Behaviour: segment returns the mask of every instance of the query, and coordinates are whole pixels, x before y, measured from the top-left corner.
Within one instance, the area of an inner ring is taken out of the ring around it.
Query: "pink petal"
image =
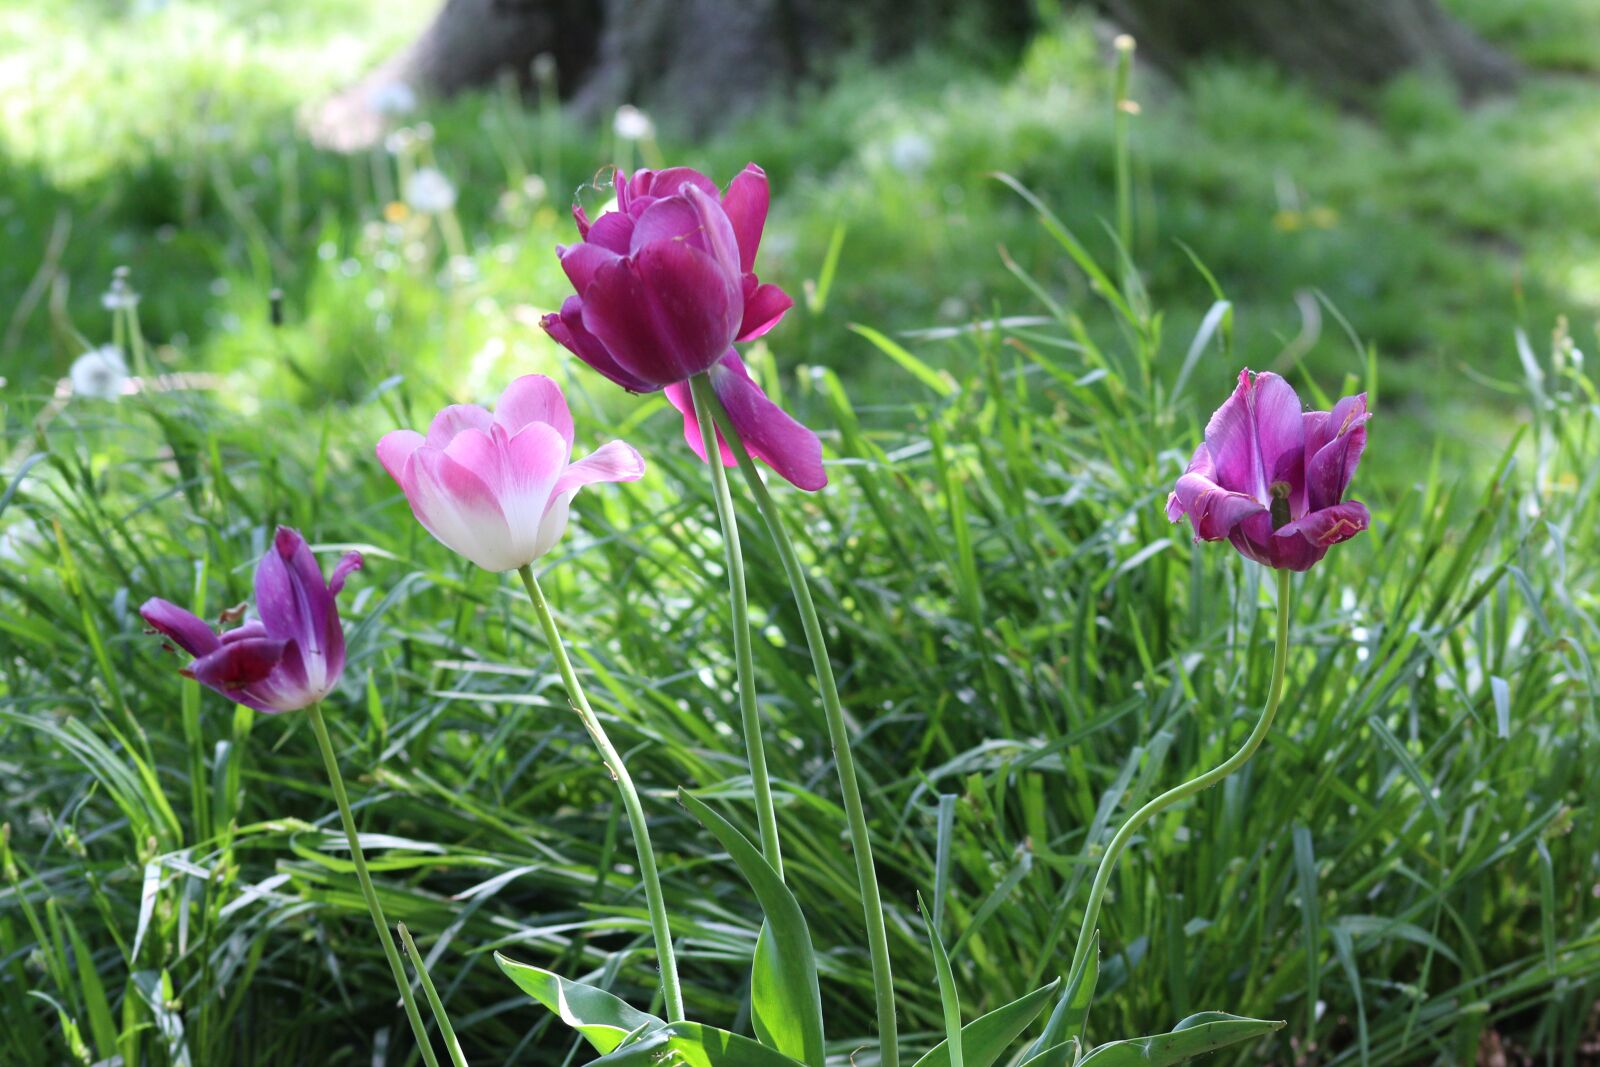
[[[502,393],[495,406],[494,421],[511,435],[534,423],[546,424],[554,428],[570,447],[574,434],[572,415],[560,386],[551,378],[541,375],[525,375],[514,380]]]
[[[642,169],[636,173],[630,181],[623,181],[621,172],[618,173],[619,191],[625,186],[630,198],[647,196],[659,198],[673,196],[685,191],[686,187],[692,187],[713,197],[719,194],[714,182],[697,170],[682,166],[666,168],[658,171]]]
[[[237,702],[268,712],[295,710],[312,702],[317,695],[304,691],[296,692],[272,685],[262,686],[279,667],[290,640],[258,637],[228,643],[192,664],[189,674],[202,684]]]
[[[416,431],[405,429],[388,432],[382,437],[376,447],[376,454],[388,474],[398,483],[402,484],[402,474],[411,455],[425,443],[425,437]]]
[[[425,442],[428,446],[442,450],[447,447],[456,435],[469,428],[487,432],[494,420],[486,409],[476,405],[451,405],[442,409],[432,421]]]
[[[414,454],[406,472],[407,498],[418,521],[444,545],[473,562],[490,569],[485,561],[495,562],[504,556],[510,537],[505,517],[493,492],[477,475],[454,462],[440,450],[425,447]]]
[[[731,278],[738,279],[744,271],[740,266],[740,246],[730,220],[722,207],[714,187],[709,193],[693,185],[684,188],[684,194],[699,217],[700,225],[698,243],[711,254]]]
[[[767,178],[763,169],[751,162],[731,181],[722,199],[722,205],[731,223],[738,243],[741,272],[752,272],[769,208],[770,193]]]
[[[619,255],[627,255],[635,220],[622,211],[610,211],[603,214],[590,228],[585,237],[585,244],[594,245]]]
[[[704,441],[693,401],[692,389],[688,382],[680,382],[665,386],[664,395],[683,417],[683,431],[685,440],[695,454],[702,462],[706,461]],[[717,437],[721,459],[725,467],[736,467],[737,461],[735,455],[719,431]]]
[[[603,445],[592,453],[568,466],[557,481],[552,492],[552,497],[559,497],[569,493],[584,485],[600,482],[630,482],[639,480],[644,474],[645,467],[641,456],[633,447],[621,441],[613,440]]]
[[[1370,420],[1365,394],[1341,399],[1329,413],[1308,413],[1306,419],[1306,477],[1308,510],[1315,511],[1330,507],[1338,503],[1347,489],[1365,448],[1367,436],[1366,423]]]
[[[795,305],[793,299],[778,286],[771,284],[758,284],[754,274],[745,274],[743,281],[745,292],[744,314],[736,341],[742,342],[756,339],[764,335],[777,325],[787,311]]]
[[[170,639],[192,656],[201,657],[215,650],[219,643],[218,637],[205,622],[192,613],[162,598],[150,598],[140,607],[140,614],[149,625]]]
[[[498,498],[504,487],[505,472],[503,442],[506,436],[503,428],[490,425],[489,432],[469,428],[457,434],[444,451],[445,456],[458,468],[472,473]]]
[[[498,495],[500,507],[511,536],[503,561],[506,565],[495,569],[509,569],[529,563],[536,557],[533,546],[540,525],[556,484],[567,466],[571,446],[553,427],[544,423],[530,423],[505,443],[505,478]]]
[[[349,574],[363,566],[363,558],[359,552],[352,551],[343,556],[335,567],[328,582],[328,588],[331,595],[337,597],[341,591]]]
[[[1370,527],[1370,515],[1365,505],[1358,501],[1348,501],[1313,512],[1277,530],[1273,536],[1277,541],[1298,538],[1324,550],[1333,545],[1349,539]]]
[[[1179,479],[1168,505],[1169,518],[1173,516],[1174,502],[1182,513],[1189,517],[1196,540],[1215,541],[1227,537],[1237,525],[1254,515],[1266,513],[1268,509],[1252,497],[1223,489],[1202,473],[1187,473]]]

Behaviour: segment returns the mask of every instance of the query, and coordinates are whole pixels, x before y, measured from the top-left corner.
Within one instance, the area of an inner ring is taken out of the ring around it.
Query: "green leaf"
[[[679,790],[680,801],[717,839],[737,865],[760,902],[766,921],[753,963],[751,991],[752,1024],[761,1043],[813,1067],[823,1067],[825,1055],[821,1005],[815,957],[806,920],[793,895],[758,850],[738,830],[700,800],[684,790]]]
[[[1010,1048],[1017,1038],[1038,1015],[1060,984],[1059,979],[984,1015],[961,1029],[961,1043],[965,1067],[990,1067]],[[941,1042],[915,1063],[913,1067],[951,1067],[947,1042]]]
[[[903,347],[879,331],[864,325],[853,323],[848,325],[848,329],[866,339],[940,397],[948,397],[956,392],[957,388],[947,373],[936,370]]]
[[[1067,1067],[1077,1062],[1080,1046],[1078,1038],[1073,1038],[1037,1053],[1024,1061],[1021,1067]]]
[[[1244,1018],[1220,1012],[1202,1012],[1182,1020],[1171,1033],[1113,1042],[1098,1047],[1080,1062],[1081,1067],[1164,1067],[1228,1045],[1262,1036],[1282,1028],[1285,1022]]]
[[[1071,1061],[1067,1058],[1068,1046],[1072,1040],[1081,1038],[1098,980],[1099,970],[1099,934],[1097,930],[1091,936],[1084,959],[1071,975],[1065,992],[1047,1022],[1044,1032],[1028,1050],[1028,1063],[1034,1067],[1059,1067]]]
[[[951,1067],[964,1067],[962,1031],[960,1002],[948,957],[919,892],[918,897],[918,907],[923,916],[934,960],[946,1031],[946,1060]]]
[[[597,1051],[604,1054],[616,1049],[628,1035],[642,1029],[647,1032],[666,1025],[660,1019],[635,1009],[609,992],[596,987],[570,981],[540,968],[516,962],[497,952],[495,958],[502,971],[520,988],[557,1015],[571,1028],[582,1034]]]
[[[795,1067],[799,1062],[747,1038],[703,1024],[692,1022],[677,1022],[645,1033],[592,1063],[591,1067],[763,1067]]]

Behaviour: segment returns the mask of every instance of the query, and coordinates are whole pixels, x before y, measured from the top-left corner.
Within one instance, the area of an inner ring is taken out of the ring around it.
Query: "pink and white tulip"
[[[635,448],[613,440],[577,462],[571,462],[574,433],[572,417],[560,387],[546,376],[529,374],[512,382],[501,395],[493,413],[477,405],[451,405],[436,415],[426,435],[408,429],[390,432],[376,445],[378,458],[403,491],[417,520],[441,543],[484,569],[498,572],[522,568],[552,550],[566,528],[572,497],[586,483],[637,481],[644,473],[644,463]]]

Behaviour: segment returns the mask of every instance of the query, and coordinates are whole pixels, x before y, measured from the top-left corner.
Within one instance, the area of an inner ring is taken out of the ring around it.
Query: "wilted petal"
[[[826,486],[827,478],[821,459],[821,445],[817,436],[770,400],[749,375],[738,356],[730,351],[711,373],[711,381],[717,397],[727,411],[730,423],[752,455],[766,463],[778,474],[802,490],[817,491]]]
[[[1189,516],[1196,540],[1215,541],[1227,537],[1237,525],[1253,515],[1265,513],[1268,509],[1252,497],[1224,489],[1201,473],[1187,473],[1180,478],[1168,504],[1168,516],[1172,519],[1175,503],[1180,513]]]
[[[738,245],[741,272],[752,272],[769,208],[770,194],[768,181],[763,169],[752,162],[731,181],[722,199],[722,206],[732,226]]]
[[[1328,547],[1347,540],[1370,527],[1370,515],[1365,505],[1358,501],[1348,501],[1315,511],[1275,531],[1274,540],[1301,539],[1325,551]]]
[[[514,380],[502,393],[495,407],[493,419],[512,436],[530,424],[539,423],[551,425],[570,447],[574,434],[573,419],[561,388],[554,380],[543,375],[525,375]]]
[[[140,614],[147,623],[194,657],[202,657],[212,652],[218,647],[219,639],[209,625],[192,613],[162,598],[151,598],[140,607]]]
[[[746,274],[743,280],[745,292],[744,312],[738,335],[735,340],[741,342],[753,340],[762,336],[775,327],[795,302],[779,287],[773,284],[759,284],[753,274]]]

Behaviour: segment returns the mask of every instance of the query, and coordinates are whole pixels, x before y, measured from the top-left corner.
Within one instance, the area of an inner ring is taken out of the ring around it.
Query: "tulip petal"
[[[775,472],[802,490],[818,491],[827,485],[827,476],[822,464],[820,439],[771,401],[749,375],[738,356],[730,351],[712,371],[711,378],[717,397],[727,411],[731,424],[753,456],[767,463]]]
[[[714,198],[719,192],[714,182],[703,174],[689,167],[678,166],[658,170],[640,169],[631,180],[624,181],[619,170],[618,174],[619,190],[625,185],[630,198],[649,197],[661,198],[677,195],[692,187]]]
[[[636,259],[600,269],[583,298],[583,324],[600,341],[624,372],[659,387],[706,370],[725,352],[737,333],[743,310],[738,281],[722,272],[711,256],[678,240],[648,245]]]
[[[260,638],[269,636],[264,625],[258,619],[249,621],[233,629],[222,632],[219,636],[220,644],[226,644],[238,641]]]
[[[425,443],[430,447],[442,450],[448,446],[457,434],[469,429],[487,432],[493,422],[491,414],[479,405],[451,405],[442,409],[431,422]]]
[[[510,536],[505,517],[493,493],[480,477],[451,460],[442,450],[424,448],[415,452],[407,469],[404,483],[408,500],[417,519],[432,535],[447,547],[486,569],[506,569],[492,566],[504,557]]]
[[[192,613],[162,598],[150,598],[140,607],[140,614],[151,627],[166,636],[192,656],[202,657],[216,650],[219,644],[218,636],[205,622]]]
[[[659,388],[622,369],[605,346],[585,328],[583,321],[583,305],[580,297],[573,296],[566,299],[559,314],[546,314],[540,324],[547,334],[609,380],[632,392],[639,393],[649,392]]]
[[[704,223],[700,214],[685,196],[675,196],[664,199],[656,199],[637,216],[630,240],[628,255],[635,255],[652,242],[690,239],[700,233]],[[694,243],[703,250],[711,251],[702,240]]]
[[[336,565],[328,581],[328,588],[330,595],[337,597],[342,590],[349,574],[363,566],[363,556],[358,552],[352,551],[345,554]]]
[[[633,447],[619,440],[613,440],[603,445],[587,456],[569,465],[555,483],[551,496],[558,497],[570,494],[583,485],[601,482],[630,482],[639,480],[644,474],[644,460]]]
[[[505,474],[499,493],[499,502],[510,536],[500,558],[500,566],[489,569],[508,570],[530,563],[539,555],[535,549],[538,532],[558,480],[566,468],[571,446],[551,425],[532,422],[505,443]]]
[[[573,287],[580,294],[585,290],[598,269],[621,258],[619,253],[596,243],[581,243],[568,246],[558,246],[558,256],[560,264]]]
[[[1366,444],[1366,423],[1370,420],[1365,394],[1341,399],[1330,412],[1312,412],[1305,415],[1307,510],[1316,511],[1331,507],[1339,502],[1352,479]]]
[[[785,291],[773,284],[759,284],[754,274],[746,274],[743,279],[745,298],[743,318],[736,341],[741,342],[753,340],[764,335],[776,326],[790,308],[794,307],[794,301]]]
[[[1188,515],[1196,541],[1214,541],[1228,537],[1235,527],[1252,516],[1266,513],[1268,509],[1252,497],[1224,489],[1211,479],[1215,470],[1203,443],[1186,473],[1179,479],[1167,505],[1168,519],[1175,522],[1183,515]]]
[[[336,655],[343,659],[343,638],[334,601],[314,555],[299,532],[287,527],[278,527],[273,547],[262,560],[256,572],[256,608],[268,635],[276,639],[297,641],[308,662],[319,665],[329,656]],[[310,673],[316,674],[319,667],[313,666]]]
[[[730,278],[737,279],[742,275],[740,246],[731,222],[722,207],[715,189],[708,193],[695,186],[687,186],[683,193],[700,218],[699,239]]]
[[[1270,485],[1281,480],[1289,484],[1293,493],[1303,487],[1303,453],[1304,433],[1300,402],[1292,387],[1281,377],[1268,371],[1253,376],[1244,369],[1235,392],[1214,414],[1206,429],[1205,442],[1215,467],[1217,484],[1227,490],[1244,493],[1264,504],[1270,500]]]
[[[408,461],[413,453],[424,444],[426,439],[421,434],[409,429],[390,431],[382,437],[376,447],[376,454],[388,474],[398,483]]]
[[[1348,501],[1309,513],[1300,519],[1282,527],[1273,533],[1275,541],[1299,538],[1324,550],[1333,545],[1349,539],[1370,527],[1370,515],[1365,505],[1358,501]]]
[[[752,271],[769,209],[770,195],[768,181],[763,169],[751,162],[731,181],[722,199],[722,206],[730,221],[738,243],[740,268],[743,273]]]
[[[528,425],[536,423],[547,424],[556,430],[570,448],[574,435],[572,415],[560,386],[552,379],[543,375],[525,375],[514,380],[502,393],[495,406],[494,422],[513,436]]]
[[[532,548],[534,558],[540,558],[552,550],[559,541],[568,524],[570,513],[570,503],[577,489],[554,496],[539,524]]]
[[[635,220],[623,211],[608,211],[595,222],[584,236],[584,243],[608,250],[620,256],[628,254]]]
[[[188,673],[202,684],[239,703],[243,703],[262,711],[285,711],[294,708],[279,705],[286,701],[261,698],[265,695],[251,691],[269,678],[278,667],[290,640],[267,637],[257,637],[228,643],[191,664]],[[269,685],[268,694],[277,695]]]

